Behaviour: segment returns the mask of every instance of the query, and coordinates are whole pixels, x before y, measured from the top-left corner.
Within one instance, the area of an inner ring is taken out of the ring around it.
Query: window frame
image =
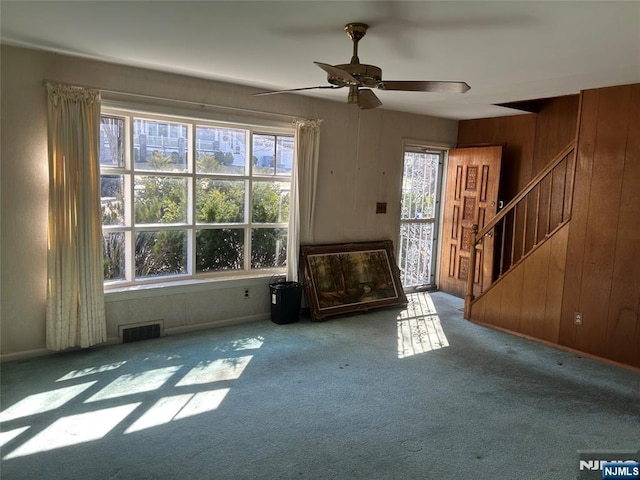
[[[283,267],[252,268],[252,232],[256,229],[285,229],[288,237],[289,221],[262,223],[254,221],[252,195],[254,182],[285,183],[289,185],[289,199],[295,158],[295,127],[291,124],[277,123],[250,119],[240,122],[226,120],[215,115],[187,114],[177,114],[168,108],[165,114],[161,108],[149,108],[112,104],[103,101],[100,115],[122,118],[124,122],[122,144],[123,166],[100,166],[100,175],[122,175],[124,179],[123,185],[124,225],[102,225],[102,234],[122,232],[125,238],[124,278],[104,279],[104,292],[123,290],[143,286],[148,287],[197,283],[204,281],[273,276],[286,273],[286,260]],[[182,170],[141,170],[135,168],[134,135],[134,118],[153,121],[167,125],[168,134],[172,138],[173,124],[187,124],[186,168]],[[135,191],[136,177],[147,175],[186,179],[186,190],[187,217],[186,222],[171,223],[135,224]],[[152,231],[170,231],[183,230],[187,231],[186,260],[186,273],[181,273],[144,277],[136,277],[135,238],[137,232]],[[210,173],[198,172],[196,166],[196,128],[201,126],[227,129],[244,130],[245,146],[245,171],[241,173],[216,172]],[[216,181],[240,181],[244,183],[244,217],[241,223],[206,223],[198,221],[196,196],[197,184],[199,179],[212,179]],[[242,268],[201,272],[197,272],[196,249],[196,234],[203,229],[239,228],[244,231]],[[276,168],[272,174],[254,172],[254,135],[267,135],[276,137],[274,148],[274,160],[277,153],[279,137],[289,137],[291,144],[291,172],[287,175],[280,174]]]

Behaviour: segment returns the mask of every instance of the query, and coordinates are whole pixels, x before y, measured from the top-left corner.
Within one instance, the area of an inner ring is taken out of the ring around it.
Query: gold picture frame
[[[301,264],[304,276],[304,284],[312,320],[317,321],[333,316],[366,311],[373,309],[406,306],[407,302],[400,279],[400,273],[396,263],[392,240],[380,241],[314,245],[302,245],[300,250]]]

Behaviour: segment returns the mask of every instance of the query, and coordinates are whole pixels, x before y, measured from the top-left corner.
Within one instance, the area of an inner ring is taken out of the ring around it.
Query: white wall
[[[401,113],[381,109],[360,111],[353,105],[287,94],[252,98],[254,90],[246,87],[13,47],[1,46],[1,263],[1,352],[4,359],[43,353],[45,348],[46,231],[48,184],[45,79],[140,94],[310,118],[322,118],[315,243],[389,239],[396,240],[399,226],[400,183],[402,172],[402,140],[408,138],[443,144],[455,144],[457,133],[457,121]],[[151,291],[146,294],[128,292],[107,296],[108,337],[116,339],[119,325],[163,318],[168,334],[219,324],[269,318],[268,277],[200,285],[193,289],[182,287]],[[375,214],[375,202],[388,202],[387,215]],[[251,288],[251,298],[243,301],[242,294],[245,287]]]

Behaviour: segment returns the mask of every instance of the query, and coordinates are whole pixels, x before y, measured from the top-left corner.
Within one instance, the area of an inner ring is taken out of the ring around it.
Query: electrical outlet
[[[578,312],[574,312],[574,324],[577,325],[582,325],[583,319],[582,313]]]
[[[249,288],[245,288],[244,290],[243,297],[245,299],[249,299],[250,297],[250,290]]]

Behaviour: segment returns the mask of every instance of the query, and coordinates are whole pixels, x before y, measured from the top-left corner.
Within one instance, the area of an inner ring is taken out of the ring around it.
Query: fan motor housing
[[[335,65],[335,67],[347,72],[360,82],[360,86],[372,88],[376,88],[381,81],[382,76],[382,72],[380,68],[376,66],[363,64],[350,64]],[[334,85],[344,87],[350,84],[343,79],[328,75],[328,82]]]

